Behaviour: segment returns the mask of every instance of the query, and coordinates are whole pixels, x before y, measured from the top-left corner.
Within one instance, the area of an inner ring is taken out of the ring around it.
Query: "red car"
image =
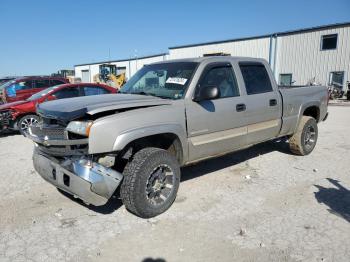
[[[28,98],[34,94],[39,92],[49,87],[54,86],[61,84],[70,83],[67,79],[61,77],[41,76],[32,76],[28,77],[24,77],[16,78],[11,81],[8,81],[0,86],[1,99],[3,103],[7,103],[24,100]]]
[[[108,94],[116,93],[118,89],[102,84],[81,83],[77,84],[64,84],[51,87],[41,91],[24,100],[0,105],[0,131],[8,129],[13,130],[18,130],[24,135],[30,125],[38,123],[39,118],[36,114],[36,106],[41,103],[48,101],[59,99],[70,98],[82,96],[86,96]]]

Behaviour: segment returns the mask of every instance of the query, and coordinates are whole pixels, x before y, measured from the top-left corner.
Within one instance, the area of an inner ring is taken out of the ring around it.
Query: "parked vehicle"
[[[68,83],[67,79],[61,77],[39,76],[31,76],[29,77],[23,77],[17,78],[2,85],[0,89],[0,96],[3,103],[7,103],[24,100],[28,98],[32,95],[41,91],[49,87],[54,86],[61,84]]]
[[[342,98],[344,94],[344,90],[343,92],[342,87],[337,86],[333,85],[333,86],[328,87],[329,97],[331,100],[338,99]]]
[[[116,88],[119,89],[126,83],[126,77],[125,72],[118,74],[117,66],[114,64],[103,64],[99,65],[99,74],[94,75],[93,79],[94,83],[102,83],[107,84]]]
[[[121,89],[120,94],[113,96],[107,96],[76,98],[50,102],[39,105],[37,111],[45,124],[30,127],[29,136],[36,144],[33,160],[36,171],[47,181],[62,190],[96,206],[106,204],[120,184],[120,196],[127,209],[137,215],[144,218],[153,217],[167,210],[175,200],[180,181],[180,167],[206,159],[248,147],[261,142],[281,137],[288,137],[291,151],[298,155],[306,155],[312,152],[317,142],[318,132],[317,124],[327,117],[328,96],[327,87],[319,86],[291,87],[279,89],[267,62],[263,59],[228,57],[208,57],[168,61],[147,65],[137,72]]]
[[[14,77],[3,77],[5,78],[0,78],[0,86],[6,82],[10,81],[16,78]]]
[[[26,100],[9,103],[0,106],[0,130],[10,129],[19,131],[23,134],[27,133],[28,126],[38,123],[39,119],[36,113],[36,109],[37,105],[47,101],[82,96],[88,96],[106,94],[116,93],[116,89],[106,85],[100,84],[80,83],[82,84],[64,84],[51,87],[33,95]]]

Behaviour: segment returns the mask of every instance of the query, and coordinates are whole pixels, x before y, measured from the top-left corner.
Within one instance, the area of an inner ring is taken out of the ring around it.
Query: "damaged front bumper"
[[[81,199],[85,202],[97,206],[105,205],[112,196],[122,180],[122,174],[112,169],[95,162],[93,162],[85,157],[75,157],[61,159],[48,156],[36,148],[34,151],[33,158],[34,168],[44,179],[58,188],[76,197]]]

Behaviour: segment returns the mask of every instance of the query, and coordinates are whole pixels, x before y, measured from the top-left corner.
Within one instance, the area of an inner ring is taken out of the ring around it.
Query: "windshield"
[[[61,86],[59,85],[55,85],[57,86],[53,86],[49,88],[43,90],[33,95],[26,100],[31,101],[41,98],[39,97],[41,97],[46,95],[57,88]]]
[[[120,93],[129,94],[136,94],[156,96],[158,97],[170,99],[181,99],[184,95],[191,78],[198,64],[194,62],[175,62],[173,63],[168,63],[148,65],[145,66],[140,70],[120,89]]]

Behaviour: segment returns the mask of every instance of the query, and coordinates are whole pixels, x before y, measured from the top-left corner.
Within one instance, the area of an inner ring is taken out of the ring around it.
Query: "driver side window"
[[[220,97],[218,98],[234,97],[239,96],[239,91],[236,79],[234,75],[232,67],[227,65],[222,65],[224,66],[216,66],[211,68],[205,72],[201,79],[197,88],[201,89],[202,88],[209,86],[217,86],[220,91]]]

